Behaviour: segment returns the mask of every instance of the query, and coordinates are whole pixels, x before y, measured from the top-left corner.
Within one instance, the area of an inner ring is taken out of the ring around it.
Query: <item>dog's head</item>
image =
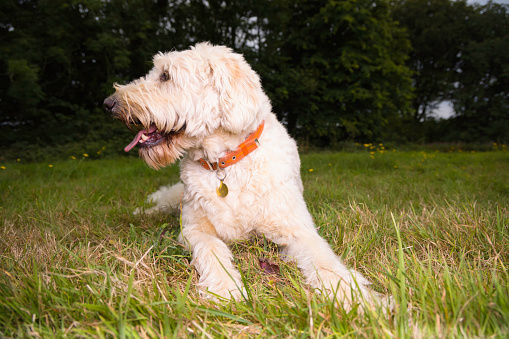
[[[246,62],[242,55],[234,53],[229,48],[222,46],[214,46],[208,43],[200,43],[189,50],[178,52],[160,53],[154,56],[153,61],[154,67],[147,75],[126,85],[114,84],[116,92],[104,101],[105,109],[132,129],[138,129],[136,136],[124,151],[128,151],[138,145],[140,155],[150,167],[159,168],[175,162],[189,147],[198,147],[204,138],[220,129],[228,133],[239,134],[252,125],[260,122],[256,120],[262,104],[268,102],[262,90],[259,77]]]

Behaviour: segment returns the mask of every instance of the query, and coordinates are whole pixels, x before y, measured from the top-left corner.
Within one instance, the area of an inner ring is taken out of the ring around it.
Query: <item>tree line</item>
[[[102,110],[102,101],[112,90],[113,82],[125,83],[149,71],[151,56],[159,51],[180,50],[201,41],[226,45],[243,54],[260,76],[278,117],[296,139],[323,147],[345,140],[415,142],[451,141],[482,142],[489,141],[506,142],[509,138],[509,7],[502,4],[470,5],[463,1],[437,0],[295,0],[127,0],[67,0],[4,0],[0,5],[0,121],[1,145],[7,147],[15,143],[47,145],[89,140],[108,140],[124,130]],[[432,118],[437,106],[441,101],[451,101],[456,115],[446,121]]]

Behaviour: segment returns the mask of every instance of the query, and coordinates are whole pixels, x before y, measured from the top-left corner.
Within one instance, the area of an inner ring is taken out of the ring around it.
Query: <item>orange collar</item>
[[[213,171],[227,167],[236,163],[241,160],[250,153],[257,149],[259,144],[258,139],[263,131],[264,125],[264,120],[261,124],[256,131],[249,135],[247,139],[234,151],[228,153],[223,157],[218,160],[218,162],[212,163],[202,158],[198,160],[205,169]]]

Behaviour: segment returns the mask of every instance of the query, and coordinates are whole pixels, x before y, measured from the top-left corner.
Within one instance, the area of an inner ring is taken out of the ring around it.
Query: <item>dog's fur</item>
[[[172,211],[178,207],[182,191],[182,233],[178,239],[192,251],[193,263],[200,275],[199,287],[221,297],[240,299],[243,292],[242,278],[232,262],[232,254],[227,245],[231,241],[248,238],[253,233],[263,235],[280,246],[285,257],[296,261],[310,285],[328,296],[348,310],[354,300],[374,301],[376,295],[366,287],[369,283],[361,274],[345,267],[324,239],[319,236],[302,195],[303,187],[300,175],[300,162],[296,144],[273,113],[269,100],[262,89],[259,77],[245,61],[243,57],[226,47],[201,43],[187,51],[156,54],[153,60],[155,66],[147,75],[126,85],[115,85],[116,91],[104,104],[113,115],[127,124],[136,123],[143,125],[147,131],[154,125],[161,140],[152,146],[140,144],[140,155],[150,166],[157,168],[171,164],[183,156],[180,164],[182,185],[164,187],[148,198],[157,205],[147,212],[157,210]],[[213,162],[236,148],[265,121],[265,127],[259,139],[259,148],[237,163],[225,169],[225,182],[229,188],[229,194],[224,198],[215,193],[219,182],[215,172],[203,168],[198,161],[201,157]]]

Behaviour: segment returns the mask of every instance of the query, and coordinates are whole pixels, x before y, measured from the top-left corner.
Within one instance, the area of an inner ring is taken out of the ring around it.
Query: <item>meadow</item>
[[[55,162],[24,163],[23,159],[0,166],[0,337],[111,337],[115,338],[196,337],[206,338],[229,337],[367,337],[402,338],[509,337],[509,152],[502,146],[488,152],[463,151],[459,149],[410,151],[387,150],[383,145],[365,144],[354,152],[324,152],[303,154],[301,170],[307,203],[319,230],[346,264],[360,271],[373,283],[372,288],[381,294],[394,296],[395,309],[385,315],[379,308],[362,314],[337,309],[307,286],[295,264],[281,261],[276,246],[262,238],[232,244],[236,264],[241,271],[247,288],[246,301],[220,303],[201,298],[195,286],[198,279],[189,254],[175,240],[180,227],[178,218],[163,214],[132,215],[134,209],[143,205],[146,195],[162,185],[178,181],[178,165],[156,171],[149,169],[140,159],[125,157],[94,159],[81,155]],[[260,259],[268,261],[280,270],[278,274],[269,274],[260,267]]]

